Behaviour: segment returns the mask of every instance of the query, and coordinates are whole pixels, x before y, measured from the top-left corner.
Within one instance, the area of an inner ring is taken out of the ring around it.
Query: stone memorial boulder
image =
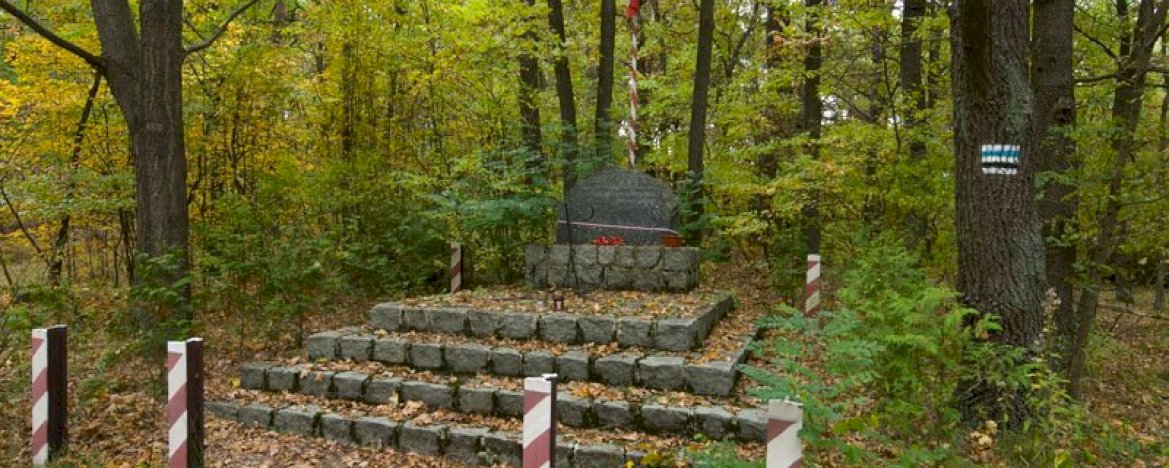
[[[608,166],[579,181],[568,193],[558,215],[556,244],[588,244],[599,236],[620,236],[626,245],[661,245],[661,236],[678,233],[680,201],[669,185],[641,172]]]

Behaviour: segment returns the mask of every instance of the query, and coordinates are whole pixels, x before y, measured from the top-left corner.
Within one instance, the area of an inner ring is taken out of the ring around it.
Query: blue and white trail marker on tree
[[[1020,161],[1020,147],[1016,145],[992,144],[992,145],[981,145],[981,166],[983,174],[1015,175],[1018,173]]]

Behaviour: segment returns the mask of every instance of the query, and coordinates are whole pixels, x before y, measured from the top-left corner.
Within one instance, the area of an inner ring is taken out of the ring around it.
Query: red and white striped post
[[[807,266],[805,296],[805,316],[815,316],[819,314],[821,303],[820,287],[821,265],[821,258],[819,254],[809,254],[807,258]]]
[[[522,445],[523,449],[523,468],[553,468],[555,461],[555,442],[556,416],[555,411],[557,374],[545,374],[540,377],[529,377],[524,379],[524,407]]]
[[[464,260],[463,245],[452,241],[450,245],[451,260],[450,271],[450,292],[455,293],[463,290],[463,278]]]
[[[33,329],[31,335],[31,347],[32,387],[31,391],[32,413],[32,431],[30,451],[34,465],[44,465],[63,450],[67,436],[67,328],[63,324],[51,327]]]
[[[630,29],[631,40],[630,77],[629,76],[630,98],[629,141],[629,159],[631,168],[636,167],[637,154],[638,108],[639,101],[637,80],[638,72],[638,57],[639,25],[638,20],[640,5],[640,0],[629,0],[625,14]]]
[[[167,371],[168,393],[167,411],[168,425],[168,467],[201,467],[204,463],[203,451],[204,447],[203,394],[203,342],[201,338],[192,338],[185,341],[168,341],[167,346]]]
[[[803,424],[803,411],[799,404],[786,399],[782,400],[770,400],[768,410],[766,468],[785,468],[802,466],[802,443],[798,436]]]

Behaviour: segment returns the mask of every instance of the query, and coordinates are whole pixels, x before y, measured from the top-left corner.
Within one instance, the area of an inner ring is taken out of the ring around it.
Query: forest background
[[[819,251],[828,259],[829,309],[839,309],[822,324],[801,320],[781,306],[771,326],[781,332],[771,347],[776,356],[829,356],[752,372],[777,393],[798,392],[812,408],[810,444],[824,461],[894,460],[909,464],[961,460],[1036,464],[1165,462],[1166,362],[1137,359],[1124,418],[1090,401],[1109,365],[1169,348],[1163,325],[1169,240],[1169,51],[1164,40],[1169,1],[1039,1],[1026,18],[1037,154],[1031,167],[1046,250],[1049,293],[1036,337],[1022,349],[988,348],[998,324],[970,327],[974,314],[954,289],[960,278],[954,131],[958,104],[951,44],[959,16],[947,1],[852,1],[648,0],[638,13],[637,168],[672,184],[687,203],[685,233],[714,262],[737,259],[797,304],[806,252]],[[475,255],[475,278],[481,285],[514,282],[521,276],[523,244],[547,240],[565,184],[602,162],[627,165],[632,40],[622,3],[571,1],[190,1],[178,12],[183,43],[158,46],[181,82],[159,101],[181,104],[180,130],[186,173],[146,171],[130,152],[152,140],[130,127],[153,106],[117,96],[126,85],[92,11],[115,0],[0,1],[0,263],[3,273],[0,361],[13,376],[22,366],[29,327],[52,322],[109,324],[100,336],[107,365],[167,339],[213,326],[200,320],[228,310],[235,320],[215,325],[238,339],[241,349],[296,346],[311,318],[363,299],[441,292],[448,241],[463,241]],[[956,389],[972,376],[1026,389],[1035,416],[999,435],[995,418],[969,418]],[[156,176],[159,184],[181,180],[182,232],[143,232],[143,209],[161,217],[176,207],[145,208],[135,198]],[[131,14],[146,45],[153,28],[145,12]],[[122,385],[97,375],[92,392],[117,392]],[[14,377],[4,391],[12,408],[24,389]],[[978,368],[978,353],[989,353],[1001,368]]]

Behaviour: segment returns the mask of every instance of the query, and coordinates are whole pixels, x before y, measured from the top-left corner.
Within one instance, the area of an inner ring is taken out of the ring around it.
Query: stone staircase
[[[373,307],[368,325],[316,333],[305,339],[308,363],[252,362],[240,368],[240,389],[229,399],[207,403],[212,414],[247,425],[448,458],[462,463],[520,465],[524,377],[557,372],[558,465],[562,466],[613,467],[637,464],[650,453],[657,458],[702,441],[728,440],[759,449],[766,432],[765,412],[736,387],[738,364],[742,363],[757,329],[725,325],[725,319],[735,314],[733,298],[717,294],[688,316],[632,317],[594,310],[582,313],[489,309],[453,305],[423,306],[388,303]]]

